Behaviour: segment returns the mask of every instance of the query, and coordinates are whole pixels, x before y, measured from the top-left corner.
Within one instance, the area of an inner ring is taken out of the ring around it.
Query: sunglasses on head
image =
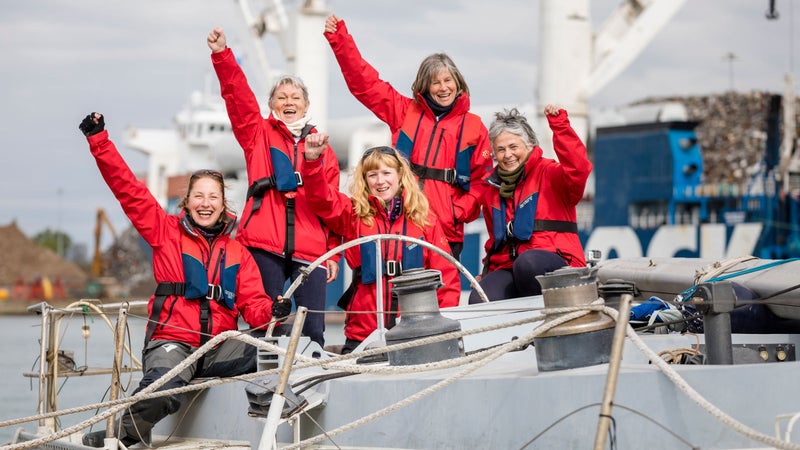
[[[208,176],[221,180],[225,179],[222,173],[216,170],[204,169],[194,171],[191,176],[193,178],[197,177]]]
[[[396,159],[398,156],[396,152],[392,147],[384,146],[380,146],[376,147],[373,147],[366,150],[363,154],[361,160],[362,162],[369,156],[376,152],[376,151],[384,154],[394,156]]]

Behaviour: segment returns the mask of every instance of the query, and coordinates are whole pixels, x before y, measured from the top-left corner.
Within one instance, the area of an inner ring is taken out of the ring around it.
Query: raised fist
[[[324,133],[313,133],[308,135],[305,139],[304,156],[307,161],[312,161],[318,159],[327,146],[329,141],[329,136]]]
[[[86,116],[80,124],[79,128],[86,137],[91,136],[96,134],[104,130],[104,119],[103,115],[95,112],[93,112]]]
[[[212,53],[216,53],[225,50],[226,46],[226,37],[224,32],[221,27],[216,27],[208,34],[207,39],[207,43],[209,47],[212,51]]]

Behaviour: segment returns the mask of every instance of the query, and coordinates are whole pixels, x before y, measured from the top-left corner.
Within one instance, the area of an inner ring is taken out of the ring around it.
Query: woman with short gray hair
[[[583,267],[586,263],[584,253],[577,234],[576,206],[583,196],[585,185],[592,168],[585,146],[570,125],[566,110],[547,104],[544,111],[554,136],[553,143],[558,161],[544,157],[535,133],[525,117],[516,108],[497,113],[489,129],[489,137],[497,164],[494,170],[486,179],[486,191],[476,201],[472,214],[477,214],[477,204],[481,205],[489,236],[480,284],[490,301],[541,294],[541,287],[535,277],[565,266]],[[474,290],[470,297],[470,303],[480,302],[479,296]]]

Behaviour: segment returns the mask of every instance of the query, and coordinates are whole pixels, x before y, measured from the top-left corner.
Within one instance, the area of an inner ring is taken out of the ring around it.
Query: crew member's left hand
[[[313,133],[306,136],[305,141],[305,159],[308,161],[312,161],[318,159],[328,144],[329,139],[329,135],[322,133]]]

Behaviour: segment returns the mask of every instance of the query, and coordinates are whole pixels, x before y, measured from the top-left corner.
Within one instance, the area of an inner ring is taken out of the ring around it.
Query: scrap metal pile
[[[686,107],[690,120],[700,122],[696,130],[703,156],[705,182],[711,184],[746,185],[751,176],[758,171],[765,154],[767,135],[769,107],[771,98],[777,94],[761,91],[754,91],[747,93],[729,92],[715,95],[679,97],[649,98],[636,103],[643,104],[665,102],[682,102]]]

